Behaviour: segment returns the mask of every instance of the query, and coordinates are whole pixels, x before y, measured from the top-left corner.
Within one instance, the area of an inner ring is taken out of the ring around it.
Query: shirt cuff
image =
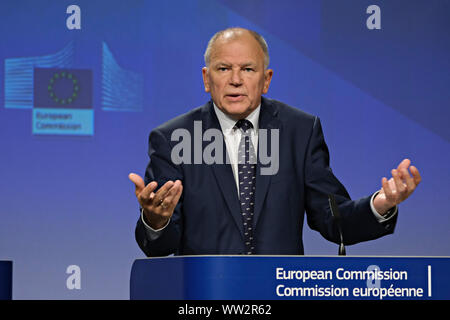
[[[379,192],[380,191],[376,191],[372,196],[370,200],[370,205],[372,212],[379,223],[385,222],[389,220],[397,214],[398,208],[397,206],[396,206],[392,208],[384,215],[379,214],[376,210],[373,204],[374,199],[375,197]]]
[[[149,226],[145,221],[143,213],[143,208],[141,208],[141,219],[145,227],[147,238],[151,241],[158,239],[162,234],[164,230],[170,222],[170,218],[168,221],[166,225],[161,228],[156,230]]]

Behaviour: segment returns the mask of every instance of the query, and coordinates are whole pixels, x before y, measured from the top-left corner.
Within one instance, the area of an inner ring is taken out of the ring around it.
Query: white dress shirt
[[[238,194],[239,197],[239,188],[238,165],[238,154],[239,146],[242,135],[242,131],[234,128],[237,121],[231,118],[224,113],[214,104],[214,109],[219,121],[224,138],[227,152],[229,156],[236,185]],[[260,105],[250,114],[245,118],[252,123],[253,127],[250,131],[250,135],[255,152],[256,156],[258,153],[258,135],[259,123]]]

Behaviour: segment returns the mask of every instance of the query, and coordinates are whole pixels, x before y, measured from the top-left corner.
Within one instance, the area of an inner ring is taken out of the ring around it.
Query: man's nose
[[[240,71],[235,69],[234,71],[233,69],[231,73],[230,84],[234,86],[238,86],[242,85],[242,79]]]

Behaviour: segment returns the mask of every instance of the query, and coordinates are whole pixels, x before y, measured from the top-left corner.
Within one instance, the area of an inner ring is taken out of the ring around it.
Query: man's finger
[[[392,201],[393,196],[393,192],[391,188],[387,179],[388,178],[383,177],[382,180],[382,187],[385,194],[385,196],[388,201]]]
[[[402,194],[406,189],[406,187],[402,180],[398,171],[399,170],[393,169],[392,172],[392,176],[393,176],[396,188],[397,194]]]
[[[140,197],[146,201],[150,200],[150,201],[152,200],[154,196],[153,191],[157,188],[157,184],[158,185],[156,181],[152,181],[141,191],[140,196]]]
[[[403,159],[399,165],[398,164],[397,170],[401,171],[401,170],[405,168],[406,169],[410,166],[411,162],[409,159],[404,159],[404,161]]]
[[[128,177],[135,185],[135,190],[136,196],[145,188],[145,184],[143,179],[138,175],[134,173],[130,173],[128,176]]]
[[[162,203],[162,202],[171,188],[173,187],[174,183],[174,182],[169,180],[157,191],[152,201],[155,206],[157,206]]]
[[[177,203],[179,198],[179,196],[177,200],[176,198],[182,188],[182,185],[180,180],[177,180],[172,187],[168,192],[163,200],[163,204],[167,207],[171,208],[176,206]]]
[[[183,189],[183,187],[181,183],[180,184],[180,185],[171,189],[171,192],[175,190],[175,192],[172,196],[171,194],[170,204],[168,205],[168,209],[170,213],[174,213],[173,212],[181,196]],[[166,202],[165,200],[164,203]]]
[[[183,185],[181,183],[178,191],[178,192],[175,196],[173,202],[174,203],[174,207],[176,206],[182,194],[183,189]]]
[[[408,170],[408,169],[403,168],[405,169],[400,170],[402,178],[405,182],[408,192],[409,193],[413,192],[416,186],[416,185],[413,178],[410,174]]]
[[[414,181],[417,186],[421,181],[421,176],[418,170],[415,166],[411,166],[410,169],[413,176]]]

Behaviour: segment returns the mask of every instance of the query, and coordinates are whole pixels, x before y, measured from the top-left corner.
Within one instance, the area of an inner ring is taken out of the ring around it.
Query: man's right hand
[[[152,181],[146,187],[143,179],[138,174],[130,173],[128,177],[135,185],[135,193],[139,203],[143,210],[145,222],[152,228],[156,230],[160,229],[165,226],[173,214],[175,208],[181,196],[183,188],[182,184],[180,180],[172,181],[168,181],[155,193],[154,191],[157,187],[157,182]]]

